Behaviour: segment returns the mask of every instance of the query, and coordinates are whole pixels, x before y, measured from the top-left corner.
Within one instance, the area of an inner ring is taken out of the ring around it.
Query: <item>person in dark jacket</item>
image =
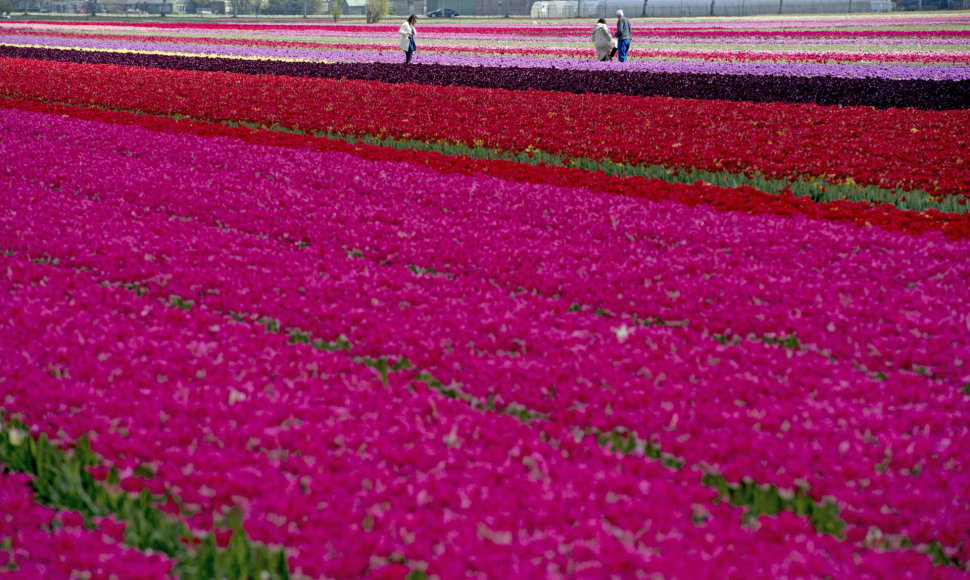
[[[624,15],[622,10],[617,10],[616,14],[618,18],[617,23],[617,29],[614,35],[617,39],[617,54],[619,62],[626,62],[632,38],[632,34],[630,22]]]

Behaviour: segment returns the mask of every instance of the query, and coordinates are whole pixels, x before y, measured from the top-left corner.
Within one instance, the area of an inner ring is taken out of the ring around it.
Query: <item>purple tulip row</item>
[[[686,61],[635,60],[623,65],[622,72],[681,74],[774,76],[795,77],[830,77],[838,79],[877,78],[891,80],[970,80],[970,67],[963,66],[892,64],[835,64],[805,63]],[[256,58],[269,60],[282,59],[298,59],[319,62],[400,63],[399,49],[389,42],[386,51],[358,50],[349,45],[347,50],[218,45],[208,44],[201,38],[195,43],[142,42],[135,38],[131,40],[92,40],[80,38],[28,37],[13,35],[0,35],[0,43],[17,44],[34,44],[53,48],[126,51],[135,50],[168,53],[201,54],[215,56]],[[421,53],[421,65],[474,66],[496,68],[546,68],[619,72],[616,63],[599,61],[590,58],[508,55],[456,54],[433,52]],[[586,46],[586,56],[594,53]]]
[[[138,37],[156,35],[205,38],[250,38],[317,42],[351,38],[393,43],[395,29],[381,26],[363,30],[358,26],[352,29],[335,26],[324,30],[299,27],[237,30],[231,29],[194,28],[188,23],[179,28],[161,27],[127,27],[124,32],[137,41]],[[807,36],[802,38],[791,36],[771,38],[759,33],[758,27],[743,23],[740,27],[750,35],[730,37],[730,45],[772,45],[794,47],[809,45],[829,45],[873,48],[918,45],[924,48],[939,46],[958,46],[970,44],[970,38],[957,36],[932,37],[926,35],[857,38]],[[533,47],[536,43],[530,28],[503,24],[496,33],[484,27],[473,32],[466,29],[456,31],[450,26],[436,26],[426,21],[419,25],[422,37],[427,41],[451,40],[466,43],[489,41],[502,45],[526,44]],[[648,49],[655,45],[714,43],[721,39],[681,35],[678,26],[666,27],[654,22],[648,27],[638,26],[635,20],[633,26],[635,46]],[[67,29],[61,24],[34,22],[3,26],[0,22],[0,30],[17,33],[21,31],[62,33],[66,31],[84,34],[119,34],[119,27],[90,23],[74,23]],[[592,25],[576,26],[576,34],[557,36],[542,35],[542,45],[568,44],[573,45],[585,44],[585,37]],[[859,23],[850,26],[892,26],[892,23],[870,24],[860,18]],[[734,28],[731,22],[721,22],[713,31]],[[924,26],[939,24],[930,22],[912,23]],[[841,24],[825,23],[824,26],[845,26],[848,22]],[[950,21],[949,25],[959,25],[963,23]],[[515,35],[520,29],[524,34]]]
[[[963,396],[951,383],[894,371],[878,382],[846,362],[829,362],[815,354],[750,343],[720,347],[703,329],[642,328],[630,320],[569,311],[570,299],[508,291],[516,283],[500,272],[528,266],[533,251],[536,286],[543,284],[543,271],[558,269],[540,250],[548,242],[571,270],[569,255],[587,252],[582,269],[569,272],[577,281],[575,293],[593,298],[616,291],[600,284],[600,273],[623,269],[618,258],[568,233],[577,226],[602,246],[633,238],[621,251],[634,252],[661,277],[651,279],[670,299],[693,292],[700,279],[681,286],[666,285],[698,268],[688,258],[699,247],[730,258],[733,275],[719,283],[749,289],[819,269],[838,283],[812,292],[836,292],[840,304],[862,299],[874,285],[914,275],[905,255],[914,238],[780,219],[776,231],[757,229],[772,220],[601,197],[580,191],[520,185],[490,179],[446,176],[408,166],[365,162],[343,155],[250,147],[228,140],[173,136],[18,113],[9,115],[11,130],[40,140],[53,159],[77,159],[77,164],[51,165],[40,176],[26,163],[13,172],[12,214],[4,223],[2,247],[84,270],[111,283],[135,283],[161,299],[174,294],[217,312],[250,313],[252,319],[269,317],[327,340],[346,334],[355,354],[405,356],[444,382],[501,408],[516,404],[549,415],[542,427],[552,439],[566,441],[576,428],[629,428],[697,467],[706,466],[736,482],[745,477],[787,488],[806,484],[814,497],[835,496],[844,507],[850,538],[861,539],[872,526],[922,542],[938,540],[954,548],[963,541],[970,511],[951,486],[961,485],[968,457],[955,442],[964,434]],[[834,255],[832,266],[784,253],[815,240],[865,254],[869,237],[888,255],[873,280],[854,271],[855,290],[838,273],[858,266]],[[409,270],[408,265],[430,266],[402,248],[436,240],[462,269]],[[852,337],[865,314],[835,311],[840,333]],[[178,183],[175,168],[202,152],[220,167],[196,164]],[[690,222],[727,243],[687,235],[673,224]],[[487,240],[502,238],[508,248],[537,236],[527,252],[507,254]],[[775,248],[743,257],[745,243],[771,239]],[[908,316],[922,316],[939,306],[910,300]],[[5,159],[21,159],[26,154],[5,138]],[[967,248],[935,240],[934,256]],[[960,271],[958,254],[930,267]],[[100,149],[88,157],[85,134],[98,135]],[[451,223],[449,213],[474,215],[476,223]],[[559,230],[558,243],[542,239],[545,228]],[[403,249],[382,255],[367,244]],[[784,270],[761,269],[758,263],[776,261]],[[750,305],[743,317],[758,318],[760,306]],[[680,252],[671,243],[685,238],[693,241]],[[919,347],[912,343],[893,346],[903,352]],[[35,183],[47,183],[47,191],[30,191]]]
[[[542,57],[495,57],[498,61],[482,67],[480,57],[460,55],[434,55],[436,66],[406,66],[389,62],[370,62],[379,59],[394,60],[401,55],[372,53],[365,62],[307,62],[97,51],[0,45],[0,56],[60,61],[113,64],[184,70],[200,70],[326,78],[366,79],[392,83],[417,83],[429,85],[452,85],[519,90],[531,89],[579,93],[673,96],[687,98],[766,102],[812,102],[824,105],[902,107],[937,110],[970,108],[970,79],[966,78],[964,67],[934,67],[902,65],[827,65],[792,63],[747,63],[642,61],[641,70],[631,67],[620,71],[609,63],[576,64],[572,59],[553,60]],[[863,78],[832,76],[830,66],[859,71],[861,67],[871,67]],[[885,71],[898,66],[916,78],[882,78]],[[331,53],[314,51],[316,58],[326,59],[328,55],[347,59],[345,50]]]
[[[878,78],[898,80],[970,80],[970,67],[933,65],[783,63],[759,62],[723,62],[635,60],[625,64],[622,70],[649,73],[679,73],[801,77]],[[99,40],[76,38],[44,37],[26,37],[15,35],[0,35],[0,43],[19,44],[34,44],[55,48],[79,48],[95,50],[137,50],[167,53],[186,53],[233,57],[252,57],[270,60],[285,58],[318,61],[399,63],[397,46],[389,42],[387,50],[380,51],[331,49],[277,48],[250,46],[213,45],[200,38],[198,43],[141,42],[136,37],[129,41]],[[617,63],[603,63],[590,58],[580,59],[566,57],[461,54],[430,52],[422,55],[421,64],[464,66],[573,69],[580,70],[617,71]]]

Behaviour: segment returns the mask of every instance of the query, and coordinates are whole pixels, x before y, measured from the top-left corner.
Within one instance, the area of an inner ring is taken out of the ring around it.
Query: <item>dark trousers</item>
[[[410,64],[410,63],[412,59],[413,52],[414,51],[410,50],[409,51],[405,51],[406,61],[405,59],[405,64]]]

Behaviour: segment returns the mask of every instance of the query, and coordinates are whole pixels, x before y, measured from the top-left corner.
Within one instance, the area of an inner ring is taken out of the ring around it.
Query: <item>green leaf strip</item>
[[[173,573],[183,580],[221,579],[240,580],[255,578],[267,580],[285,580],[291,578],[284,551],[253,542],[243,528],[241,513],[234,509],[218,522],[210,533],[194,534],[184,523],[170,516],[158,507],[171,499],[178,504],[178,499],[169,494],[158,496],[145,489],[135,496],[117,488],[118,472],[113,468],[104,482],[96,481],[88,469],[101,465],[100,459],[91,450],[87,436],[83,436],[66,449],[54,444],[43,432],[37,437],[27,436],[31,429],[18,420],[9,418],[5,410],[0,409],[0,469],[6,472],[19,472],[33,476],[32,485],[36,502],[56,509],[79,512],[89,530],[94,528],[93,518],[111,516],[125,524],[124,543],[139,550],[163,553],[176,561]],[[216,541],[217,535],[225,537],[228,532],[229,540],[224,547]]]

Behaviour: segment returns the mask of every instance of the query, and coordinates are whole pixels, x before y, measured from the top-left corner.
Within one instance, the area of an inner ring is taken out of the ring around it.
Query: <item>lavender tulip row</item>
[[[545,58],[546,67],[510,66],[466,66],[460,65],[412,66],[378,62],[356,63],[330,63],[296,62],[215,57],[202,57],[25,47],[0,45],[0,56],[70,62],[100,63],[182,70],[199,70],[325,78],[368,79],[391,83],[412,83],[526,90],[530,89],[582,93],[669,96],[687,98],[766,102],[812,102],[824,105],[902,107],[937,110],[970,108],[970,80],[961,78],[947,80],[784,76],[786,65],[746,63],[733,72],[761,70],[764,74],[726,74],[734,63],[650,63],[676,72],[629,71],[555,68]],[[803,65],[818,72],[821,65]],[[699,67],[712,69],[705,72],[695,72]],[[926,67],[904,67],[916,71]]]
[[[776,63],[759,61],[741,62],[634,60],[623,66],[631,72],[659,74],[686,73],[705,75],[743,75],[762,76],[854,78],[876,78],[888,80],[963,81],[970,79],[970,67],[945,65],[865,64]],[[258,58],[269,60],[284,59],[350,63],[400,63],[400,51],[390,45],[383,51],[348,49],[314,49],[213,45],[201,41],[197,43],[172,43],[93,40],[49,37],[28,39],[30,44],[71,49],[78,48],[98,50],[135,50],[168,53],[184,53],[216,56]],[[595,61],[589,47],[583,47],[585,59],[578,59],[566,54],[558,57],[537,56],[460,54],[433,52],[421,53],[421,64],[497,68],[548,68],[617,72],[617,63]],[[24,37],[0,36],[0,43],[24,44]]]
[[[92,166],[117,171],[109,182],[90,181],[94,173],[79,173],[103,201],[78,205],[55,191],[11,197],[17,219],[7,221],[4,248],[58,260],[62,265],[85,269],[111,282],[134,282],[161,297],[174,293],[221,312],[251,312],[328,339],[346,333],[358,354],[404,354],[436,376],[500,407],[516,402],[549,414],[552,437],[565,440],[574,427],[634,427],[695,465],[706,463],[736,479],[744,475],[788,487],[803,479],[815,494],[831,494],[844,501],[854,537],[874,526],[921,541],[939,540],[952,547],[959,543],[967,510],[948,491],[968,459],[952,442],[961,436],[960,394],[951,386],[904,374],[875,382],[846,364],[827,363],[808,353],[787,352],[757,344],[721,348],[695,331],[636,328],[632,323],[567,312],[563,302],[530,295],[508,295],[508,291],[472,277],[415,276],[403,265],[379,265],[352,257],[335,242],[302,250],[238,233],[236,215],[266,223],[288,220],[267,210],[243,213],[243,206],[209,207],[207,182],[256,191],[286,175],[270,173],[258,180],[234,167],[216,181],[203,175],[186,184],[182,201],[156,199],[159,193],[146,189],[140,199],[126,200],[124,190],[143,190],[120,176],[139,173],[155,163],[126,147],[127,163],[103,159]],[[345,165],[354,176],[385,172],[378,191],[349,176],[343,190],[356,191],[347,204],[401,182],[394,166],[356,163],[340,155],[331,161],[318,157],[303,160],[332,172]],[[383,222],[372,232],[375,237],[416,239],[416,231]],[[415,183],[429,184],[410,193],[419,196],[430,187],[454,190],[461,185],[418,172]],[[192,204],[213,212],[224,233],[181,211]],[[367,217],[344,214],[328,219],[327,228],[354,229]],[[271,203],[304,211],[312,207],[308,189],[300,200],[282,198]],[[151,147],[168,155],[179,149],[199,151],[188,139],[172,144],[152,143]],[[27,172],[13,182],[18,190],[37,180]],[[73,191],[81,183],[64,180],[55,173],[48,178]],[[150,179],[167,187],[164,164]],[[250,198],[245,206],[268,208],[266,201]],[[933,425],[931,432],[913,431],[913,425]],[[210,140],[206,151],[219,152],[219,142]],[[424,221],[397,213],[409,224]]]
[[[222,39],[226,38],[309,42],[314,43],[353,39],[387,43],[393,47],[393,30],[378,28],[367,30],[348,31],[337,28],[330,30],[232,30],[147,28],[129,28],[122,31],[131,43],[149,37],[163,36],[198,40],[203,43],[208,39]],[[749,37],[734,37],[729,40],[731,45],[761,44],[794,47],[809,45],[835,45],[857,49],[863,46],[869,50],[883,50],[902,45],[918,45],[925,50],[937,46],[964,46],[970,43],[969,37],[911,37],[856,39],[813,37],[800,38],[794,37],[768,38],[752,30]],[[474,32],[464,31],[454,32],[450,28],[421,25],[423,42],[451,41],[457,46],[475,45],[483,41],[505,46],[537,47],[533,36],[508,34],[515,28],[503,27],[496,33],[490,33],[485,29]],[[119,37],[118,27],[91,25],[78,25],[66,30],[62,26],[48,25],[23,25],[12,27],[0,24],[0,32],[18,35],[27,32],[31,34],[46,33],[56,36],[67,33],[83,39],[85,35],[103,34]],[[637,49],[650,51],[657,45],[699,45],[721,44],[716,38],[678,37],[676,30],[658,34],[655,30],[642,31],[634,27]],[[583,46],[590,51],[589,44],[575,35],[544,37],[539,47]],[[347,50],[354,50],[355,44],[347,43]]]
[[[43,419],[46,428],[66,432],[95,431],[97,447],[128,474],[137,465],[150,465],[156,475],[145,483],[127,474],[123,483],[129,490],[161,481],[201,514],[191,518],[197,525],[230,504],[244,509],[247,531],[258,540],[287,547],[294,572],[307,577],[400,577],[413,568],[444,578],[476,573],[491,577],[606,577],[644,572],[686,578],[698,560],[710,575],[882,577],[891,571],[906,570],[910,578],[960,578],[959,570],[935,568],[918,553],[879,553],[813,534],[803,519],[787,515],[763,520],[757,530],[739,525],[738,514],[690,477],[632,457],[612,457],[586,441],[541,442],[534,431],[507,416],[479,414],[456,402],[392,383],[387,389],[351,368],[338,356],[282,343],[283,339],[196,309],[185,313],[119,288],[102,288],[91,278],[5,256],[1,325],[7,395],[28,418]],[[68,557],[80,557],[71,545],[63,547]],[[96,546],[86,555],[101,558]]]
[[[749,45],[780,49],[805,49],[805,47],[828,46],[853,52],[862,48],[877,54],[919,49],[933,55],[946,50],[959,51],[959,47],[970,45],[970,38],[883,38],[868,41],[863,45],[836,38],[774,39],[755,36],[750,38],[732,38],[729,45],[733,47]],[[210,31],[185,31],[138,29],[125,31],[129,43],[140,43],[143,37],[159,35],[182,38],[186,40],[197,39],[201,45],[209,38],[249,39],[322,43],[330,42],[365,41],[385,43],[390,52],[396,52],[393,35],[384,30],[356,33],[337,30],[331,31],[292,32],[275,30],[214,33]],[[535,48],[534,38],[480,33],[456,33],[443,29],[429,29],[422,26],[422,47],[427,43],[433,47],[443,43],[456,47],[480,46],[484,44],[505,47]],[[680,38],[668,35],[654,36],[638,35],[633,55],[643,57],[657,56],[654,50],[675,47],[679,48],[716,47],[721,48],[724,44],[712,39]],[[593,52],[590,44],[575,37],[544,37],[542,46],[562,48],[564,53],[582,47],[585,59]],[[73,28],[70,32],[80,34],[117,34],[117,29],[93,26]],[[31,36],[22,36],[19,30],[5,31],[11,44],[26,44]],[[27,29],[33,32],[65,32],[60,27],[40,26]],[[345,52],[358,50],[354,44],[347,44]],[[639,63],[635,60],[627,64],[635,68]]]
[[[877,78],[886,80],[963,81],[970,79],[970,66],[887,64],[844,64],[747,62],[635,60],[623,65],[623,72],[666,74],[735,75],[833,78],[838,79],[858,79]],[[25,37],[13,35],[0,35],[0,43],[14,45],[34,44],[52,48],[125,51],[134,50],[168,53],[185,53],[218,56],[259,58],[269,60],[280,59],[372,63],[400,63],[399,51],[389,43],[387,50],[379,51],[348,49],[275,48],[252,46],[210,45],[202,39],[197,43],[179,43],[97,40],[51,37]],[[548,68],[617,72],[617,63],[598,61],[592,58],[579,59],[568,57],[454,54],[431,52],[421,54],[421,65],[472,66],[494,68]],[[586,46],[586,55],[592,51]]]

